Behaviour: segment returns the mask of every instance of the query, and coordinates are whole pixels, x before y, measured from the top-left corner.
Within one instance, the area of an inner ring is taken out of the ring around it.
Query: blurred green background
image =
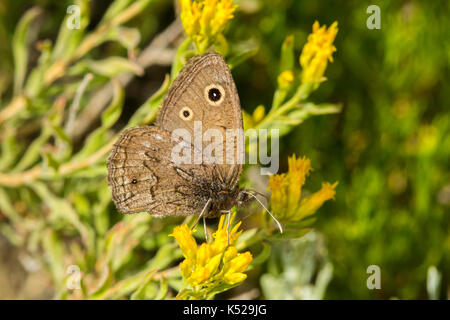
[[[314,171],[308,181],[308,188],[318,189],[322,181],[339,181],[335,201],[327,202],[317,215],[315,230],[333,268],[332,275],[323,298],[336,299],[405,299],[450,298],[450,5],[450,1],[367,1],[235,0],[240,6],[226,33],[229,43],[247,41],[260,47],[256,54],[233,70],[243,109],[250,113],[260,104],[270,105],[277,81],[280,47],[286,36],[293,33],[298,56],[315,20],[328,25],[336,20],[340,25],[335,44],[337,51],[325,74],[328,79],[311,97],[314,102],[342,103],[343,108],[340,114],[310,118],[281,140],[281,172],[287,169],[287,156],[293,153],[310,157]],[[70,1],[42,1],[3,0],[0,5],[0,102],[5,103],[11,98],[14,66],[11,45],[12,37],[19,19],[28,8],[39,6],[45,14],[37,38],[54,40]],[[141,36],[139,47],[143,48],[174,19],[173,1],[156,1],[126,25],[139,29]],[[133,113],[160,85],[170,66],[151,66],[142,77],[136,77],[125,91],[125,108],[119,122],[124,125]],[[381,7],[381,30],[368,30],[366,7],[375,3]],[[369,265],[378,265],[381,269],[381,290],[368,290],[366,269]],[[89,30],[93,30],[107,8],[109,1],[92,1]],[[104,44],[90,54],[96,58],[124,54],[125,50],[116,44]],[[430,266],[435,266],[441,276],[438,289],[432,294],[426,289]],[[39,58],[35,48],[31,48],[30,66]],[[251,277],[245,285],[259,286],[257,277]],[[302,245],[288,244],[294,248]]]

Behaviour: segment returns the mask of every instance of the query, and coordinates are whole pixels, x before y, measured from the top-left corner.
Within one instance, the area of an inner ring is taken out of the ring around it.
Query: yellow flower
[[[242,110],[243,116],[243,120],[244,130],[250,129],[253,128],[259,123],[263,120],[266,115],[265,109],[264,105],[260,105],[255,108],[255,109],[252,114],[245,112],[245,110]],[[246,144],[246,147],[249,148],[249,144]]]
[[[233,14],[237,7],[237,5],[233,5],[232,0],[198,0],[194,1],[190,0],[179,0],[181,8],[180,17],[187,36],[195,43],[200,54],[204,52],[209,46],[217,41],[222,40],[223,36],[222,33],[225,28],[228,21],[233,18]]]
[[[298,210],[298,214],[299,214],[298,218],[299,220],[307,216],[314,214],[322,205],[326,201],[330,199],[334,199],[335,193],[336,193],[335,189],[338,184],[338,182],[331,184],[327,182],[322,183],[322,188],[318,191],[304,198],[300,203]]]
[[[250,252],[239,253],[234,245],[242,231],[238,231],[241,222],[237,223],[227,234],[227,225],[224,214],[220,219],[217,231],[213,235],[213,239],[212,243],[203,243],[198,247],[187,225],[177,226],[171,235],[176,239],[181,249],[185,259],[180,265],[181,272],[182,276],[186,281],[190,287],[191,295],[195,297],[205,297],[219,287],[229,287],[237,285],[246,279],[245,271],[252,260],[252,256]],[[235,215],[234,213],[230,219],[230,224],[234,219]]]
[[[311,170],[310,160],[305,157],[297,159],[294,154],[291,158],[288,158],[288,172],[287,176],[288,200],[288,204],[287,209],[289,213],[294,213],[297,207],[301,197],[302,186],[304,185],[306,178],[309,174]]]
[[[242,282],[246,279],[247,275],[243,273],[251,262],[252,261],[252,257],[251,253],[247,251],[247,252],[238,255],[227,263],[224,268],[225,272],[224,273],[224,281],[229,284],[232,285]]]
[[[287,210],[287,193],[285,188],[288,184],[285,174],[279,174],[277,175],[273,175],[269,177],[269,187],[271,190],[271,206],[273,213],[277,217],[282,220],[284,215]]]
[[[195,259],[197,251],[197,245],[195,239],[191,236],[191,232],[188,226],[186,225],[181,225],[183,226],[178,226],[174,228],[173,232],[170,236],[176,237],[175,238],[180,245],[180,247],[185,258],[194,259]]]
[[[262,105],[260,105],[256,107],[252,115],[252,119],[254,123],[258,123],[264,118],[265,114],[265,107]]]
[[[334,198],[337,182],[332,185],[329,183],[323,183],[321,190],[306,197],[301,200],[302,188],[306,179],[312,169],[311,167],[310,160],[305,157],[297,159],[294,155],[288,159],[288,173],[275,175],[269,177],[269,188],[271,191],[270,201],[273,214],[282,222],[293,222],[298,221],[316,212],[322,205],[325,201]]]
[[[335,38],[338,31],[337,22],[335,22],[327,29],[325,25],[320,27],[319,22],[315,21],[313,25],[312,32],[308,37],[307,42],[303,48],[300,58],[300,63],[302,67],[302,83],[315,83],[323,80],[323,75],[326,69],[328,61],[332,62],[333,60],[332,54],[336,51],[336,47],[333,44]]]
[[[290,86],[294,80],[294,75],[292,71],[290,70],[285,70],[279,75],[277,79],[279,87],[282,89],[286,89],[290,87]]]

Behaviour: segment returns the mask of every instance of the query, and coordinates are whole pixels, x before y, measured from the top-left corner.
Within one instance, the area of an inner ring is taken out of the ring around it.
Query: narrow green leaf
[[[243,44],[241,49],[231,57],[227,59],[227,63],[230,69],[232,69],[256,54],[259,50],[259,46],[256,44],[252,42],[244,45]]]
[[[117,56],[113,56],[105,59],[99,60],[84,60],[80,62],[78,66],[74,66],[74,68],[80,68],[81,71],[85,66],[88,70],[100,75],[112,78],[122,73],[129,72],[137,75],[141,75],[145,72],[141,66],[134,62],[125,58]]]
[[[155,298],[155,300],[164,300],[168,292],[168,283],[166,279],[164,278],[163,277],[160,281],[160,287],[158,292]]]
[[[56,137],[60,140],[69,145],[71,144],[71,140],[70,139],[64,131],[64,129],[60,126],[52,126],[53,131],[55,136]]]
[[[93,292],[89,293],[89,298],[91,299],[102,300],[107,292],[107,291],[113,283],[114,275],[111,271],[110,267],[106,264],[104,264],[101,276],[99,282]]]
[[[9,224],[1,221],[0,226],[0,234],[1,234],[12,244],[19,247],[20,246],[24,245],[24,240],[22,236]]]
[[[56,173],[58,171],[60,164],[60,162],[56,159],[55,158],[52,153],[48,152],[44,152],[44,154],[43,154],[46,167],[53,169]]]
[[[12,165],[13,165],[22,149],[18,143],[16,137],[16,131],[10,128],[11,127],[2,128],[3,134],[3,138],[1,142],[0,170],[4,170]]]
[[[251,263],[251,266],[254,266],[259,265],[263,263],[269,258],[271,251],[271,247],[269,243],[265,242],[262,243],[263,247],[263,248],[259,254],[254,258],[253,259]]]
[[[259,233],[257,228],[252,228],[254,229],[245,230],[239,237],[235,246],[238,250],[242,250],[246,248],[255,242],[260,240],[261,238],[261,233]]]
[[[124,91],[119,81],[115,79],[112,79],[113,91],[113,97],[111,102],[107,108],[103,112],[101,116],[102,120],[102,126],[91,133],[88,137],[84,146],[73,158],[73,160],[79,160],[84,158],[91,154],[99,149],[107,143],[110,138],[108,131],[108,129],[114,125],[119,118],[122,112],[124,99]]]
[[[172,262],[177,259],[181,257],[181,253],[178,249],[177,251],[177,246],[173,243],[168,243],[160,248],[154,258],[150,260],[147,264],[148,268],[151,270],[156,269],[161,270],[167,267]]]
[[[127,49],[131,50],[137,47],[141,39],[139,29],[135,28],[131,28],[120,26],[119,26],[112,29],[107,36],[109,40],[118,42]]]
[[[79,192],[75,191],[72,195],[73,199],[73,204],[76,211],[81,216],[79,217],[88,218],[90,215],[91,208],[90,206],[90,202],[88,198],[83,194]]]
[[[110,226],[110,213],[108,207],[111,202],[111,192],[105,180],[104,183],[99,187],[98,194],[99,200],[94,206],[91,211],[94,217],[95,228],[98,234],[106,234]]]
[[[280,68],[279,72],[280,74],[284,71],[289,70],[293,70],[294,68],[295,63],[294,48],[294,35],[290,35],[285,38],[285,39],[282,45],[281,51]]]
[[[61,60],[69,60],[73,55],[75,51],[78,47],[84,36],[84,29],[88,26],[90,19],[90,11],[91,5],[90,0],[78,0],[73,4],[79,7],[79,15],[80,28],[69,28],[68,23],[72,22],[75,17],[78,13],[77,12],[67,13],[66,14],[63,22],[62,22],[52,54],[52,61]]]
[[[64,254],[63,241],[59,237],[56,232],[49,228],[45,231],[42,239],[42,243],[47,261],[54,281],[60,289],[63,285],[65,273],[64,272]]]
[[[133,0],[115,0],[108,8],[102,19],[100,24],[105,24],[109,22],[115,17],[123,11],[132,1]]]
[[[37,7],[33,7],[26,12],[20,20],[16,28],[13,38],[12,43],[12,47],[14,62],[14,95],[19,94],[22,89],[26,74],[28,63],[28,56],[29,36],[30,34],[29,29],[31,24],[36,17],[41,13],[41,9]]]
[[[64,221],[72,225],[78,230],[85,245],[88,247],[92,246],[93,236],[93,232],[89,226],[85,225],[79,220],[79,216],[72,206],[69,201],[62,197],[62,199],[54,194],[48,189],[47,185],[41,182],[34,182],[30,186],[42,200],[50,209],[51,214],[49,215],[50,222],[55,222],[59,220]]]
[[[21,171],[28,168],[32,165],[38,161],[41,155],[40,152],[42,148],[51,136],[52,132],[49,127],[43,127],[40,136],[35,139],[28,147],[24,155],[20,159],[16,166],[14,167],[13,171]]]
[[[172,80],[176,78],[179,72],[183,67],[187,61],[186,58],[186,54],[190,53],[189,49],[192,42],[189,38],[186,38],[179,46],[175,55],[171,70],[171,78]]]
[[[156,284],[152,283],[154,274],[155,274],[156,270],[154,270],[147,273],[147,274],[137,289],[132,294],[130,298],[130,300],[137,300],[152,299],[157,293],[156,288]],[[150,291],[149,297],[146,295],[147,291]]]
[[[182,290],[183,284],[183,280],[181,278],[181,274],[180,277],[176,278],[171,278],[167,279],[168,281],[169,286],[176,291],[179,292]]]
[[[2,188],[0,188],[0,210],[4,216],[5,215],[11,222],[15,223],[19,223],[22,219],[17,211],[15,210],[13,205],[11,201],[12,200],[6,191]]]
[[[74,154],[73,160],[77,160],[78,161],[85,158],[96,151],[100,149],[109,140],[109,136],[107,131],[101,127],[100,127],[90,134],[87,139],[83,148],[75,155]]]
[[[28,76],[24,90],[25,94],[29,97],[36,97],[40,93],[43,88],[44,84],[42,80],[44,76],[45,72],[50,65],[51,60],[52,44],[50,40],[44,40],[39,42],[39,49],[41,52],[38,61],[37,67],[33,68]]]
[[[124,99],[124,91],[119,81],[115,79],[112,79],[113,91],[113,98],[110,104],[107,108],[102,114],[101,119],[102,117],[102,128],[108,129],[114,125],[119,118],[122,112],[123,105]]]

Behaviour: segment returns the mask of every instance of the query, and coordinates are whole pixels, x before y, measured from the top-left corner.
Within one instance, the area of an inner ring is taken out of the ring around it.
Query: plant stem
[[[312,90],[313,86],[311,83],[305,83],[300,85],[291,99],[290,99],[277,109],[270,111],[261,123],[257,125],[256,129],[266,128],[269,127],[271,122],[277,117],[285,114],[292,109],[297,106],[300,101],[304,100],[308,97]]]

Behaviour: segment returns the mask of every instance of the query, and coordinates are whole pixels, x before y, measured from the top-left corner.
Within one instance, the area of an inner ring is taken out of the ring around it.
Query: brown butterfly
[[[221,55],[214,53],[209,53],[189,60],[171,86],[165,98],[155,126],[132,128],[124,131],[115,144],[108,160],[108,182],[112,192],[114,203],[121,213],[133,213],[145,211],[156,216],[185,216],[197,214],[204,217],[215,217],[227,212],[233,207],[249,200],[249,196],[254,196],[247,191],[239,189],[238,184],[243,164],[237,161],[244,151],[237,142],[231,145],[222,141],[225,146],[223,154],[216,157],[220,160],[213,164],[202,161],[198,163],[177,163],[173,159],[173,151],[179,143],[172,133],[179,129],[195,138],[198,133],[202,136],[213,129],[225,138],[230,129],[239,133],[232,141],[243,141],[243,132],[242,114],[238,94],[229,68]],[[207,147],[217,136],[201,142],[200,147]],[[201,125],[200,132],[196,132],[196,123]],[[232,153],[232,161],[224,161]]]

